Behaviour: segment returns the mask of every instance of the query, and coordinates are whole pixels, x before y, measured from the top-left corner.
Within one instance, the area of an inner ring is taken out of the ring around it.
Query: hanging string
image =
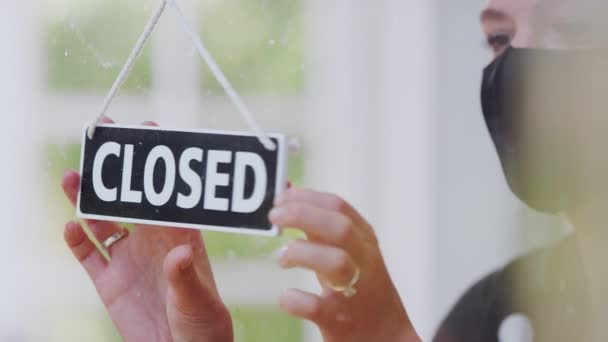
[[[269,150],[275,150],[276,146],[261,129],[254,119],[252,114],[221,70],[216,62],[205,46],[200,37],[190,25],[176,0],[167,0],[174,9],[178,17],[180,23],[185,31],[190,37],[194,45],[216,79],[220,84],[250,128],[258,137],[261,143]]]
[[[168,2],[173,7],[182,27],[189,36],[200,55],[210,69],[213,75],[231,100],[249,127],[256,135],[258,139],[267,150],[276,150],[276,145],[260,127],[255,120],[251,112],[221,70],[217,63],[207,49],[200,37],[190,25],[176,0],[162,0],[160,6],[151,18],[139,39],[129,58],[126,63],[105,100],[101,111],[96,120],[89,129],[89,138],[92,138],[96,126],[104,116],[110,104],[132,69],[136,59],[140,54],[145,44],[162,15]]]
[[[88,130],[88,135],[89,139],[92,139],[97,125],[99,124],[101,120],[105,115],[111,103],[131,72],[135,64],[136,59],[141,53],[152,32],[157,24],[165,9],[167,4],[166,0],[162,0],[157,10],[153,14],[127,60],[120,72],[112,87],[104,100],[102,107],[95,121],[90,126]]]

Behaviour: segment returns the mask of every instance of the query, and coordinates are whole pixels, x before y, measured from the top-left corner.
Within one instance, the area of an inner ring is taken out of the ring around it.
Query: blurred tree
[[[64,17],[52,18],[46,23],[47,83],[50,90],[75,92],[86,91],[94,91],[105,92],[110,88],[131,51],[147,20],[147,14],[141,1],[95,0],[82,3],[71,1],[67,5],[69,9]],[[147,47],[143,52],[123,87],[124,92],[138,92],[150,88],[151,80],[150,51]]]
[[[224,72],[238,90],[259,94],[297,94],[304,89],[304,30],[301,0],[228,0],[222,1],[204,0],[201,27],[202,37]],[[203,70],[203,86],[213,93],[222,89],[205,66]]]

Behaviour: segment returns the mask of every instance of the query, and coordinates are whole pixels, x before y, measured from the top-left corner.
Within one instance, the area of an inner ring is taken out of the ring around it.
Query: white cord
[[[88,133],[88,137],[92,139],[96,127],[107,111],[110,104],[120,88],[125,81],[132,69],[145,44],[163,13],[168,2],[170,2],[176,13],[183,28],[190,37],[200,55],[209,67],[213,75],[223,88],[243,118],[265,148],[269,150],[275,150],[277,145],[263,132],[255,120],[252,114],[223,73],[213,57],[205,47],[200,37],[189,24],[183,12],[175,0],[162,0],[160,6],[151,18],[137,42],[132,52],[111,89],[104,102],[102,109],[94,123],[90,127]]]
[[[212,56],[206,48],[200,37],[189,24],[183,12],[177,3],[177,0],[168,0],[175,10],[176,13],[183,28],[190,37],[197,50],[210,69],[215,78],[220,84],[252,131],[256,134],[258,138],[267,150],[275,150],[276,146],[261,129],[254,119],[252,114],[223,73]]]
[[[142,34],[139,38],[127,61],[121,70],[110,91],[106,97],[102,106],[102,108],[96,119],[89,128],[88,133],[89,139],[92,139],[97,125],[105,115],[112,101],[132,70],[137,58],[141,53],[145,44],[149,38],[152,32],[166,8],[167,0],[162,0],[157,10],[152,16],[146,26]]]

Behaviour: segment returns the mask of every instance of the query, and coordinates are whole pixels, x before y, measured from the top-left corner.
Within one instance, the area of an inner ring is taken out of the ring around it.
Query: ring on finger
[[[342,293],[346,298],[350,298],[354,297],[357,293],[357,289],[355,287],[359,280],[360,279],[361,271],[359,267],[356,267],[353,277],[349,283],[345,286],[338,286],[331,284],[328,280],[326,283],[326,287],[336,292]]]
[[[105,240],[102,244],[103,248],[109,253],[110,251],[110,247],[114,244],[122,239],[128,235],[128,230],[124,229],[120,231],[115,233]]]

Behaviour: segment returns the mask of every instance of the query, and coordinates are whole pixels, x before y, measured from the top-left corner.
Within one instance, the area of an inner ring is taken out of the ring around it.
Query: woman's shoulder
[[[570,236],[557,242],[536,250],[511,262],[505,266],[485,276],[471,287],[459,300],[440,327],[434,341],[439,342],[448,342],[465,341],[469,342],[484,341],[497,341],[499,327],[505,319],[515,313],[527,315],[532,321],[537,317],[549,317],[540,312],[553,308],[565,298],[570,298],[575,292],[579,297],[585,291],[579,280],[585,278],[580,275],[581,269],[577,255],[574,238]]]
[[[503,272],[501,270],[490,273],[477,282],[463,294],[441,324],[434,339],[435,342],[453,342],[468,341],[472,342],[491,341],[496,341],[490,338],[498,328],[497,323],[504,310],[504,291]]]

